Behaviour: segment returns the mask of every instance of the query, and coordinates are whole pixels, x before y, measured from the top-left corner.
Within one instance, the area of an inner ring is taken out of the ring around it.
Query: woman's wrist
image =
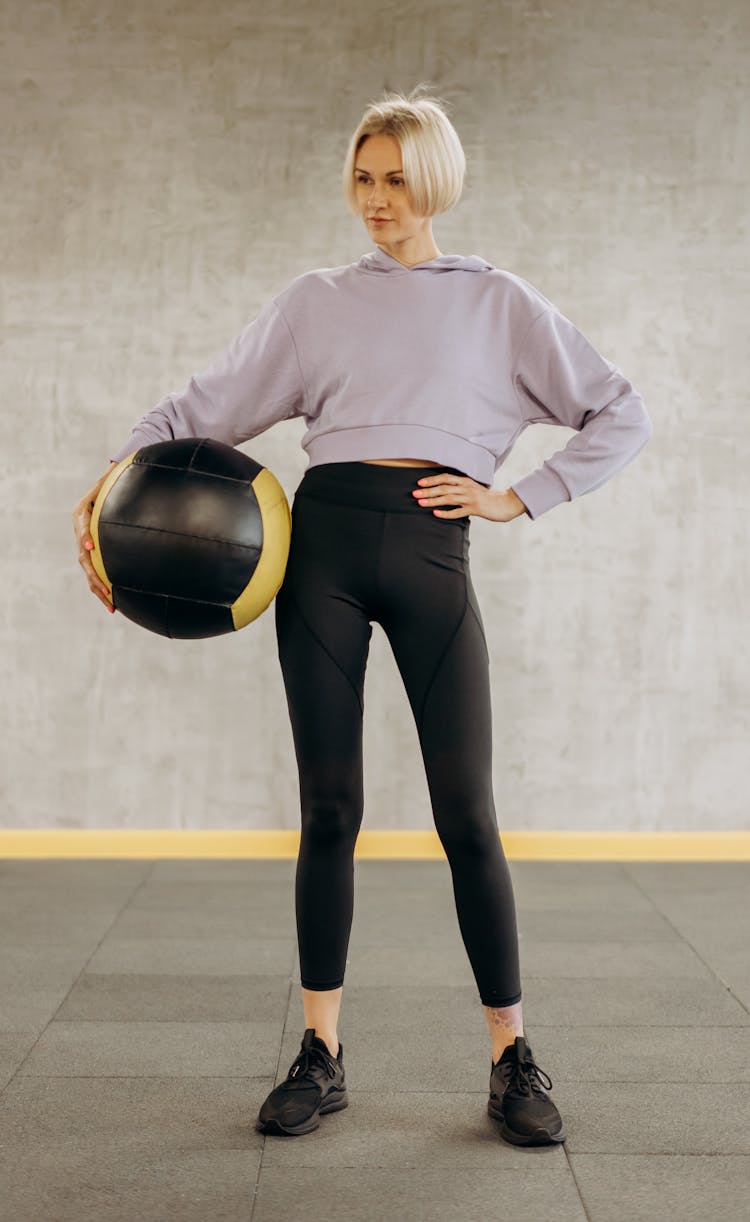
[[[520,517],[520,514],[529,512],[524,502],[520,497],[512,488],[508,488],[506,491],[517,511],[514,517]]]
[[[511,517],[516,517],[529,512],[526,505],[512,488],[508,488],[502,494],[515,511]]]
[[[486,517],[493,521],[508,522],[528,511],[525,504],[511,488],[504,490],[488,490],[489,506],[488,511],[480,515]]]

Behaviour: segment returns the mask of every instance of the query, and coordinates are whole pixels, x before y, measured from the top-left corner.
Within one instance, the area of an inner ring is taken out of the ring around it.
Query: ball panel
[[[195,438],[191,437],[150,444],[139,449],[136,461],[142,465],[171,467],[231,479],[250,484],[261,469],[261,465],[241,451],[210,438]]]
[[[134,462],[123,474],[111,491],[101,511],[100,525],[121,523],[147,530],[161,530],[167,533],[195,538],[222,541],[228,540],[259,553],[262,546],[262,524],[256,511],[255,496],[252,485],[192,471],[166,468],[160,469],[157,477],[149,465]]]
[[[235,629],[241,629],[265,611],[275,597],[283,581],[289,555],[292,525],[290,508],[283,488],[273,473],[267,468],[262,468],[253,482],[253,487],[262,521],[264,542],[251,580],[231,608]]]
[[[164,636],[169,636],[167,621],[167,597],[122,588],[116,584],[112,588],[112,605],[127,618],[146,629]]]
[[[203,603],[195,600],[170,597],[115,586],[113,590],[113,602],[117,609],[130,620],[151,631],[173,639],[201,639],[235,631],[230,610],[226,607]]]
[[[211,606],[185,600],[177,600],[170,598],[168,612],[169,635],[176,639],[201,639],[230,633],[235,631],[230,608],[222,606]]]
[[[258,562],[258,550],[214,539],[205,539],[122,523],[100,523],[100,537],[103,553],[108,556],[108,572],[113,585],[155,594],[195,599],[216,604],[231,605],[252,578]]]

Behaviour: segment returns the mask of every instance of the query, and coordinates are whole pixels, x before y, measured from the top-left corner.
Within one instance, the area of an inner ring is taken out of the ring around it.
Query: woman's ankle
[[[339,1047],[337,1026],[343,990],[343,985],[333,990],[308,990],[302,985],[302,1002],[305,1029],[312,1028],[317,1036],[325,1042],[332,1056],[336,1057]]]
[[[340,1045],[337,1035],[333,1034],[333,1035],[324,1034],[320,1029],[315,1028],[315,1033],[318,1038],[322,1039],[328,1048],[331,1055],[335,1058],[338,1053]]]

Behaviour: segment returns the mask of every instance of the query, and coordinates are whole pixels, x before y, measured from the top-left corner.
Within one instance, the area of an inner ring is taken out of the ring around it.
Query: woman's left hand
[[[419,504],[431,509],[435,515],[447,518],[467,517],[471,515],[483,517],[491,521],[509,521],[526,512],[526,506],[512,489],[495,491],[467,476],[460,476],[453,473],[440,473],[418,479],[416,488],[412,494]],[[445,504],[459,507],[450,509],[441,509],[436,507]]]

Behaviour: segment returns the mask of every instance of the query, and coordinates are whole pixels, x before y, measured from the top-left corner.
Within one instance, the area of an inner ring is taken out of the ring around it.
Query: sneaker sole
[[[522,1146],[533,1146],[560,1143],[566,1140],[566,1135],[562,1127],[557,1133],[551,1133],[545,1128],[539,1127],[530,1134],[523,1134],[510,1129],[506,1123],[502,1110],[494,1108],[490,1101],[487,1108],[488,1115],[501,1122],[500,1132],[503,1138],[512,1144]]]
[[[345,1089],[343,1092],[331,1091],[322,1105],[308,1120],[301,1122],[297,1126],[286,1125],[275,1119],[270,1119],[266,1121],[257,1120],[255,1127],[257,1131],[269,1134],[288,1136],[302,1135],[313,1131],[319,1127],[319,1116],[340,1110],[348,1106],[348,1098]]]

